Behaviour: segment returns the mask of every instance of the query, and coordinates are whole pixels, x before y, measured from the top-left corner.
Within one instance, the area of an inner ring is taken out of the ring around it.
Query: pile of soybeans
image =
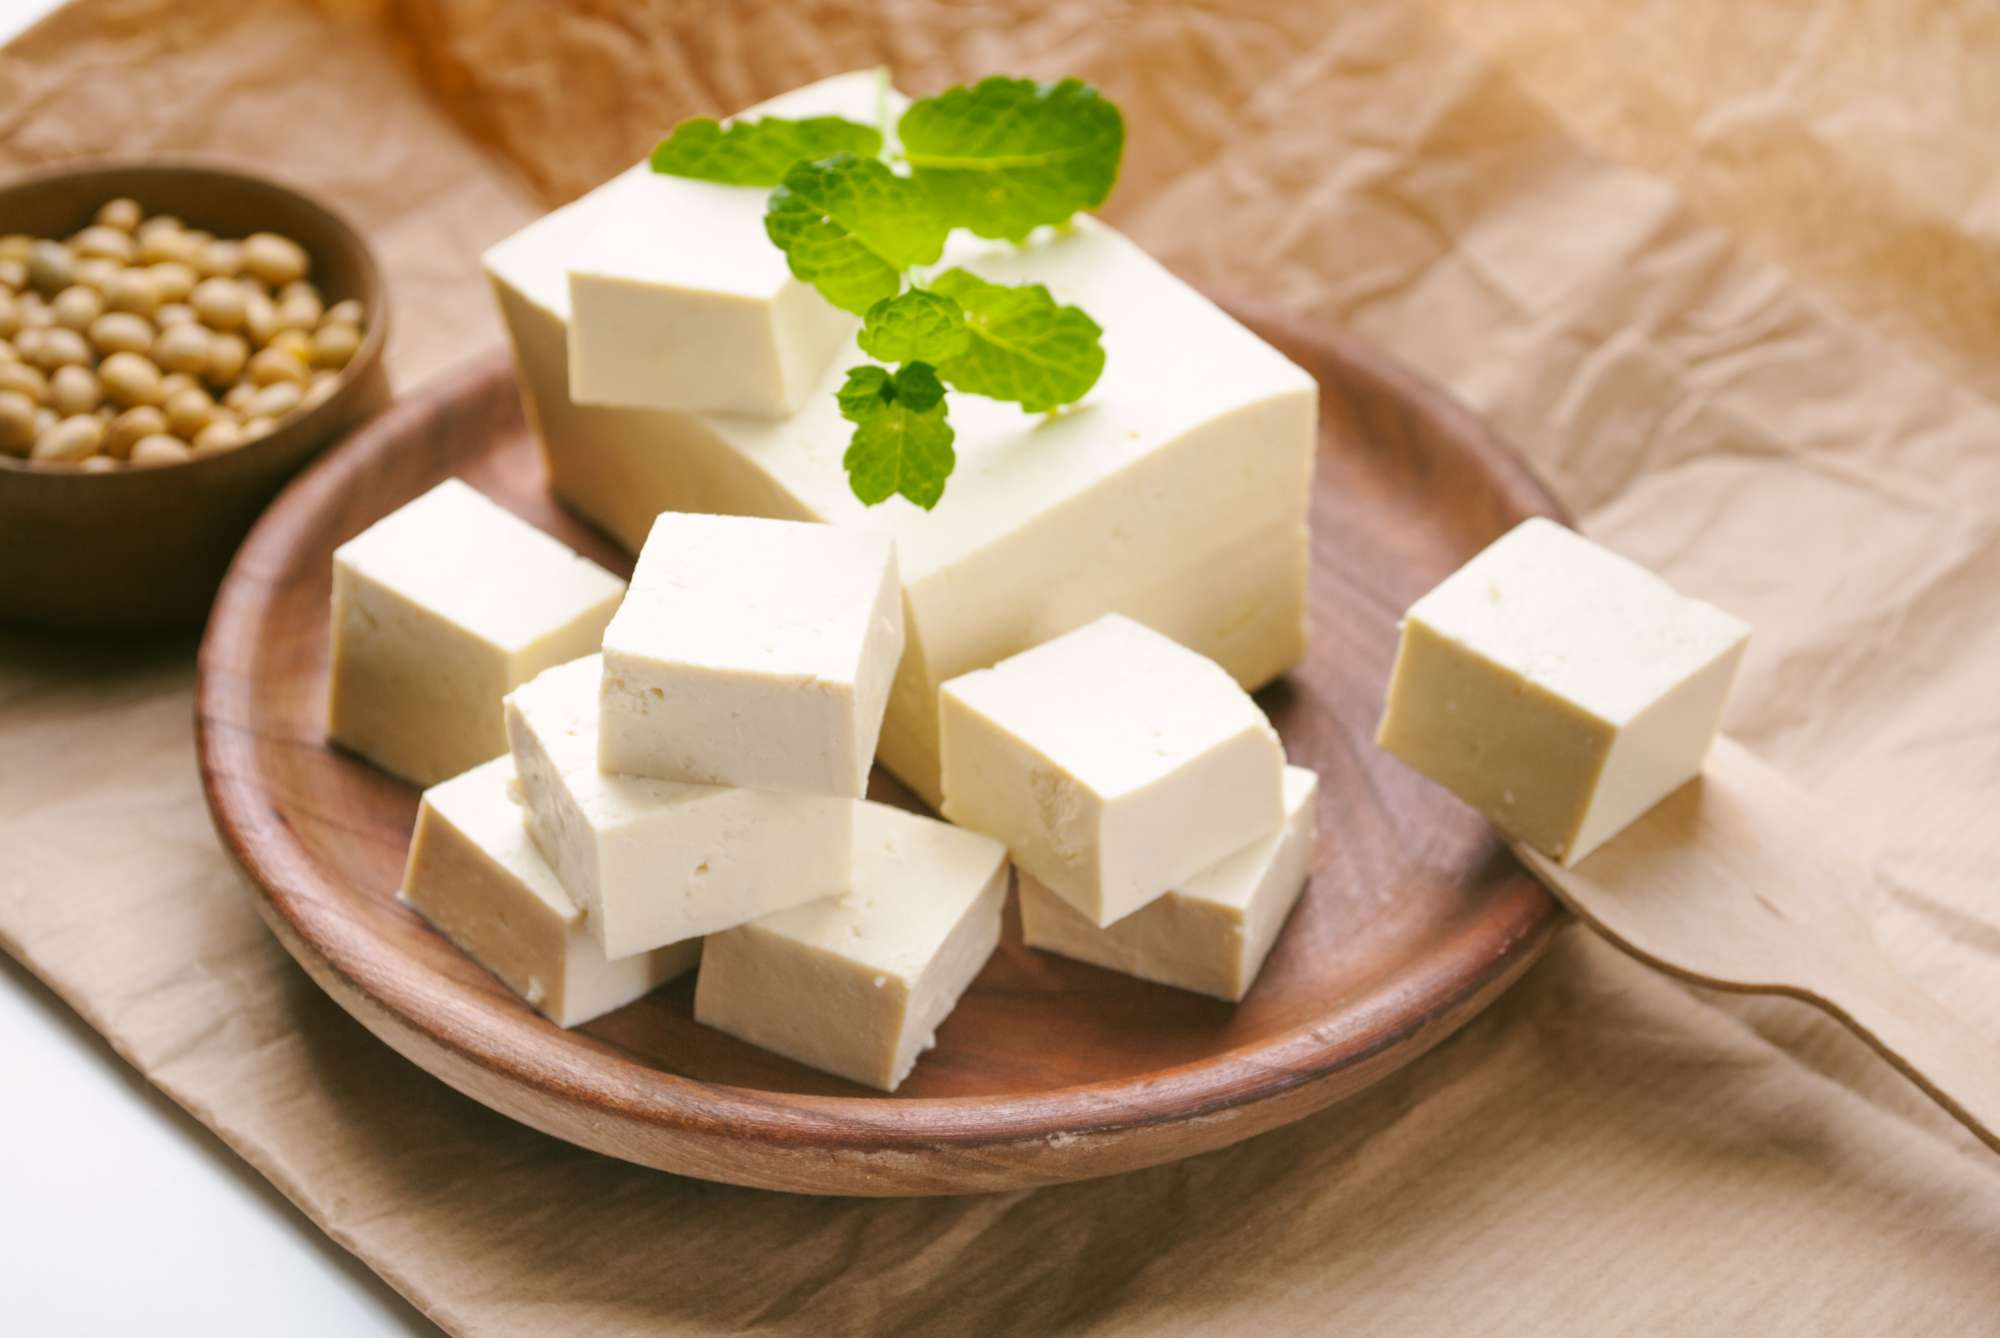
[[[310,274],[310,257],[294,240],[269,232],[223,240],[161,213],[148,217],[136,200],[106,202],[91,224],[64,240],[0,235],[0,451],[36,463],[95,472],[178,462],[237,448],[272,430],[284,417],[323,400],[361,344],[368,314],[353,299],[326,305]]]

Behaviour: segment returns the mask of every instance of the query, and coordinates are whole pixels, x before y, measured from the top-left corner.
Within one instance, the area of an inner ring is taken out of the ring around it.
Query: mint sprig
[[[995,77],[912,103],[895,126],[900,153],[884,159],[885,130],[835,118],[684,122],[653,151],[653,171],[727,184],[774,185],[764,220],[768,238],[785,253],[790,271],[836,306],[864,316],[858,347],[879,363],[851,368],[838,396],[842,416],[856,426],[843,462],[856,497],[872,506],[898,494],[926,510],[936,505],[956,464],[944,388],[1018,404],[1027,412],[1046,412],[1077,402],[1094,386],[1104,368],[1101,329],[1082,309],[1060,304],[1043,285],[1004,285],[956,267],[925,283],[920,272],[938,261],[953,229],[1020,244],[1038,227],[1067,224],[1078,211],[1102,204],[1115,182],[1123,147],[1124,125],[1117,108],[1079,80],[1043,85],[1022,79]]]

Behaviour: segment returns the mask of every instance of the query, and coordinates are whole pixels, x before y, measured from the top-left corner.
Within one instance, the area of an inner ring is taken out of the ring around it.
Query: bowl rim
[[[225,466],[223,462],[266,452],[302,436],[323,435],[383,355],[391,320],[387,284],[371,243],[347,215],[314,192],[232,165],[195,156],[148,158],[88,158],[46,165],[0,180],[0,202],[58,181],[131,173],[200,176],[250,190],[289,196],[321,217],[329,229],[355,256],[364,302],[371,315],[355,354],[337,375],[333,390],[317,403],[280,421],[270,432],[240,447],[179,461],[125,464],[115,471],[86,471],[80,462],[35,462],[0,452],[0,474],[45,480],[100,479]]]

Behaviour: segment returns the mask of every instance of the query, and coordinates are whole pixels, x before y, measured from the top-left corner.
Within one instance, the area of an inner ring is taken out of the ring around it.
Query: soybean
[[[196,454],[210,454],[233,449],[247,440],[247,436],[234,420],[218,418],[203,426],[193,437],[192,446]]]
[[[77,259],[100,257],[126,264],[131,263],[137,251],[132,237],[129,233],[110,226],[94,225],[84,229],[70,240],[70,250]]]
[[[17,456],[27,456],[36,438],[36,403],[25,395],[13,390],[0,390],[0,452]]]
[[[165,371],[202,375],[208,370],[215,337],[200,325],[188,323],[170,326],[161,331],[152,348],[153,360]]]
[[[155,337],[152,325],[143,317],[128,312],[111,312],[98,317],[88,328],[87,337],[101,356],[119,352],[143,353],[152,349]]]
[[[356,299],[345,299],[327,308],[321,322],[322,326],[337,324],[351,325],[360,328],[365,322],[365,310],[362,303]]]
[[[121,407],[157,404],[161,398],[160,373],[157,366],[139,354],[118,353],[106,358],[99,368],[100,379],[108,396]]]
[[[0,363],[0,391],[9,391],[20,394],[38,406],[46,403],[49,397],[50,389],[48,379],[40,370],[26,362]]]
[[[316,366],[337,369],[345,367],[359,349],[362,337],[358,328],[347,324],[330,324],[323,326],[314,334],[312,344],[312,360]]]
[[[308,369],[300,359],[287,350],[276,347],[268,347],[251,356],[247,369],[250,379],[258,385],[267,387],[275,383],[288,382],[302,387],[309,379]]]
[[[73,285],[57,294],[51,306],[56,324],[81,332],[85,330],[106,311],[104,298],[93,289],[80,285]]]
[[[183,262],[167,261],[152,265],[147,271],[160,301],[170,303],[184,301],[200,278],[193,267]]]
[[[243,245],[243,263],[246,270],[267,285],[276,288],[304,277],[308,267],[308,259],[303,249],[295,242],[273,233],[259,231],[246,238]]]
[[[50,402],[57,412],[65,417],[94,412],[103,401],[104,392],[96,376],[86,366],[71,364],[57,368],[50,380]]]
[[[42,240],[34,243],[26,259],[26,277],[28,284],[45,295],[51,295],[71,285],[74,274],[74,260],[69,250],[59,242]]]
[[[144,316],[152,316],[161,304],[159,293],[149,272],[137,269],[120,270],[107,284],[104,291],[105,304],[112,310],[130,312]]]
[[[129,456],[130,463],[136,465],[153,465],[183,463],[193,458],[192,453],[187,445],[171,435],[155,434],[143,438],[134,445]]]
[[[313,337],[300,328],[281,329],[272,338],[267,347],[287,353],[303,364],[310,364],[313,356]]]
[[[239,379],[248,361],[249,351],[247,343],[241,336],[231,333],[218,333],[209,340],[209,362],[207,375],[211,383],[221,385],[233,384]]]
[[[90,288],[103,295],[116,276],[124,272],[124,267],[117,262],[106,258],[96,257],[77,261],[73,267],[72,276],[74,284]]]
[[[82,460],[95,453],[102,440],[104,427],[96,417],[86,414],[65,417],[37,438],[32,448],[30,458],[37,461],[70,463]]]
[[[164,408],[169,428],[175,435],[192,440],[215,420],[216,406],[211,398],[201,389],[193,387],[177,391],[166,398]]]
[[[245,316],[245,296],[241,286],[231,279],[211,278],[202,281],[191,290],[189,302],[194,314],[201,323],[219,332],[232,332],[243,324]]]
[[[277,419],[297,408],[303,400],[304,386],[294,382],[275,382],[262,388],[245,404],[246,428],[249,422],[262,418]]]
[[[139,203],[133,199],[120,197],[106,202],[96,213],[95,222],[100,225],[117,229],[126,233],[134,232],[143,218],[143,210]]]

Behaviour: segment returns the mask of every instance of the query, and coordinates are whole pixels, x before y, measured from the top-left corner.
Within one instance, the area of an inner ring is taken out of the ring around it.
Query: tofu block
[[[620,206],[596,212],[586,240],[570,261],[568,354],[571,395],[580,404],[784,418],[799,410],[860,323],[791,276],[784,255],[767,240],[763,221],[770,189],[726,186],[656,174],[643,162],[616,180]],[[869,125],[877,121],[882,76],[868,70],[831,79],[763,105],[756,114],[775,116],[837,115]]]
[[[1005,849],[998,841],[893,807],[863,802],[856,814],[854,887],[848,895],[772,914],[707,940],[695,997],[696,1020],[820,1070],[890,1092],[899,1086],[999,942],[1009,868]]]
[[[902,598],[893,545],[885,536],[824,525],[739,517],[667,513],[659,517],[637,563],[630,592],[604,635],[599,766],[604,770],[706,784],[803,791],[859,798],[864,794],[904,637]]]
[[[1089,218],[1017,248],[959,236],[944,258],[1000,283],[1045,283],[1060,301],[1081,306],[1102,326],[1106,369],[1086,400],[1058,416],[1033,415],[971,395],[952,400],[957,469],[939,506],[927,513],[898,498],[868,509],[852,496],[840,461],[853,428],[839,417],[834,394],[853,350],[844,351],[788,420],[575,404],[569,379],[570,269],[587,250],[598,220],[630,207],[623,176],[493,246],[484,257],[515,350],[527,413],[541,438],[556,493],[635,553],[661,511],[727,513],[822,521],[893,537],[905,590],[907,643],[880,740],[880,760],[934,806],[939,800],[937,689],[945,682],[1117,611],[1142,621],[1220,663],[1245,687],[1261,686],[1304,655],[1308,504],[1316,438],[1316,385],[1308,375],[1111,229]],[[840,109],[847,94],[826,83],[792,94],[790,114]]]
[[[331,677],[328,738],[421,787],[455,776],[508,749],[500,699],[512,688],[548,667],[594,651],[624,592],[624,582],[454,478],[448,480],[366,529],[334,552]]]
[[[1379,745],[1483,812],[1503,832],[1570,866],[1700,771],[1749,636],[1747,624],[1707,603],[1680,595],[1656,575],[1549,520],[1536,518],[1521,523],[1412,605],[1406,615],[1378,739]]]
[[[834,797],[706,786],[604,773],[597,768],[600,657],[592,656],[547,671],[507,696],[507,723],[532,838],[570,896],[585,907],[587,927],[608,958],[617,959],[728,928],[776,910],[847,891],[852,883],[854,801]]]
[[[1098,927],[1029,874],[1019,877],[1019,894],[1024,940],[1027,945],[1152,981],[1232,1001],[1240,1001],[1254,983],[1308,877],[1315,843],[1318,778],[1310,769],[1287,766],[1284,775],[1285,821],[1279,830],[1248,845],[1108,928]]]
[[[1121,615],[1108,615],[1070,634],[944,685],[941,701],[945,817],[1006,842],[1017,864],[1099,928],[1118,921],[1245,845],[1277,830],[1284,820],[1282,747],[1260,709],[1219,665]]]
[[[531,1006],[561,1027],[574,1027],[620,1007],[695,966],[701,952],[698,938],[612,962],[586,931],[584,912],[567,894],[527,834],[511,758],[501,756],[427,790],[421,800],[400,898]]]

